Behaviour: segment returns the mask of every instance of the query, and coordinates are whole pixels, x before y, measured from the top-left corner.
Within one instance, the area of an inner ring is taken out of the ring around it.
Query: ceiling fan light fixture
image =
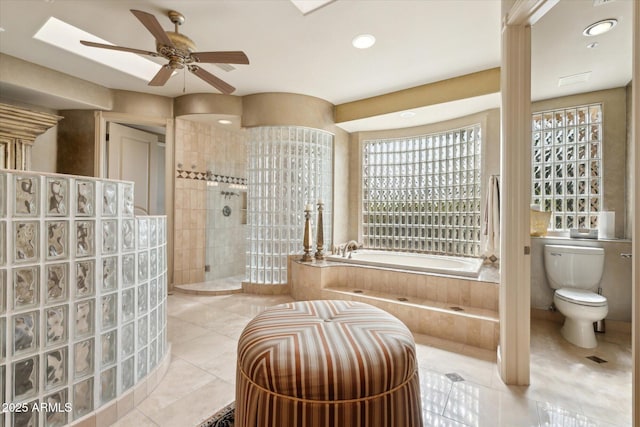
[[[617,20],[613,18],[610,18],[598,21],[586,27],[583,32],[583,35],[588,37],[601,35],[609,31],[614,28],[617,24]]]
[[[366,49],[371,47],[375,44],[376,40],[374,36],[370,34],[361,34],[357,36],[352,40],[352,44],[355,48],[362,49]]]

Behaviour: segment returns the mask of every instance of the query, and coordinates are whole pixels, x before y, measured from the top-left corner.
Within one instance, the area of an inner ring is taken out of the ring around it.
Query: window
[[[481,130],[479,124],[441,133],[402,138],[364,141],[362,166],[363,188],[363,237],[365,248],[444,253],[455,255],[479,256],[480,226],[481,147]]]
[[[602,205],[602,104],[592,104],[563,109],[533,113],[532,121],[532,203],[540,206],[542,210],[553,212],[550,229],[558,231],[567,231],[572,228],[598,228],[598,214]]]

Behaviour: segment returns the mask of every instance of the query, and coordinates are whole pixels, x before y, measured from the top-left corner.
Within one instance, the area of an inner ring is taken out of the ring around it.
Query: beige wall
[[[459,100],[463,100],[479,96],[500,92],[500,68],[493,68],[469,74],[422,85],[386,94],[337,105],[334,112],[335,122],[340,123],[395,112]]]
[[[121,113],[136,116],[165,119],[169,118],[173,118],[173,99],[167,97],[142,93],[129,91],[117,90],[111,90],[113,106],[109,111]]]
[[[63,110],[58,113],[65,118],[58,123],[58,130],[57,139],[58,143],[57,156],[57,166],[56,168],[58,173],[87,176],[95,176],[94,165],[96,121],[92,110]]]
[[[31,166],[33,171],[52,173],[57,173],[57,168],[56,164],[57,160],[57,126],[54,126],[41,135],[36,138],[32,147],[32,162]]]
[[[9,86],[24,89],[35,101],[26,101],[34,103],[39,99],[50,97],[56,97],[57,101],[65,104],[66,109],[81,108],[104,109],[108,110],[113,108],[113,102],[111,90],[105,87],[47,68],[4,54],[0,53],[0,76],[2,76],[2,83]],[[47,95],[42,97],[42,93]]]
[[[627,201],[626,206],[625,231],[624,239],[632,239],[633,223],[632,202],[633,174],[633,149],[632,145],[633,141],[632,132],[632,83],[629,83],[626,87],[626,96],[627,142],[626,151],[627,161],[626,166],[627,170],[626,175],[626,192],[625,196]]]
[[[301,126],[332,131],[333,125],[333,104],[319,98],[304,95],[287,93],[262,93],[243,96],[242,127],[271,126]]]
[[[532,112],[536,112],[600,102],[603,104],[603,169],[602,173],[603,179],[603,202],[602,211],[615,211],[616,216],[615,236],[621,238],[629,233],[625,228],[627,209],[629,202],[627,195],[627,171],[628,167],[627,154],[627,105],[625,88],[618,88],[534,102],[532,106]]]

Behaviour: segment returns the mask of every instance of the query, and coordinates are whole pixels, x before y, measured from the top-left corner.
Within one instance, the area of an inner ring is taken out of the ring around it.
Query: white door
[[[134,201],[137,214],[147,214],[154,215],[163,213],[164,189],[164,179],[159,179],[160,171],[164,172],[164,147],[159,144],[157,135],[111,122],[108,125],[107,160],[107,178],[131,181],[135,183],[135,196]]]

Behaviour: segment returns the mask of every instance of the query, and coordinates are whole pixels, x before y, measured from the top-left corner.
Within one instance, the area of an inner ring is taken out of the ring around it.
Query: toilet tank
[[[551,288],[556,289],[568,287],[590,290],[596,290],[602,277],[604,264],[604,248],[570,246],[558,245],[545,245],[544,252],[545,268],[547,277],[550,283]]]

